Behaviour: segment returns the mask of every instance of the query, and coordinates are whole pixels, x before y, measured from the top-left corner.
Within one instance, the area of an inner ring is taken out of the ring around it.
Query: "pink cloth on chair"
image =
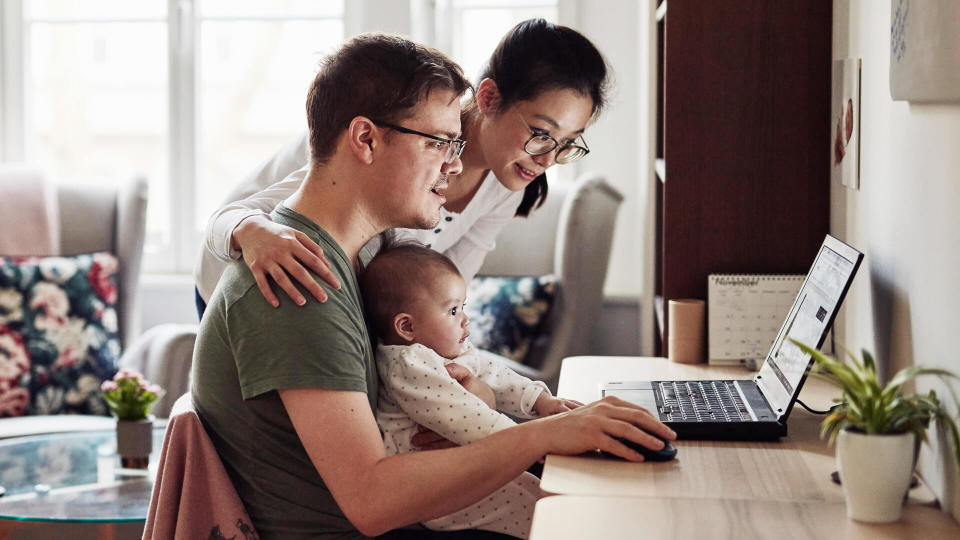
[[[0,255],[28,255],[41,256],[58,255],[60,246],[59,211],[55,187],[48,183],[40,171],[23,165],[15,164],[2,164],[0,168]]]
[[[178,399],[173,408],[167,428],[143,536],[143,540],[152,539],[234,538],[238,540],[249,540],[259,538],[244,507],[231,482],[228,475],[193,406],[189,392]]]

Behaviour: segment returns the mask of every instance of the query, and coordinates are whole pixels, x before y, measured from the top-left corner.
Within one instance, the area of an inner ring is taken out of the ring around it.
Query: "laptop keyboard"
[[[662,381],[658,384],[663,403],[663,418],[668,421],[734,422],[751,421],[751,417],[736,388],[734,381]]]

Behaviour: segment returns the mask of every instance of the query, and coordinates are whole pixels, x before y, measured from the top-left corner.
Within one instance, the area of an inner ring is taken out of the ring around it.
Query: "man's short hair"
[[[405,312],[418,295],[429,294],[429,284],[445,274],[461,275],[456,265],[447,257],[441,253],[413,241],[386,244],[366,266],[359,276],[359,283],[367,317],[372,325],[377,336],[383,338],[393,333],[393,319],[398,313]]]
[[[308,93],[306,104],[312,162],[316,164],[324,163],[333,153],[339,136],[356,116],[365,116],[371,119],[394,123],[413,115],[416,106],[434,90],[448,90],[461,97],[471,86],[456,63],[440,52],[395,35],[379,34],[361,34],[348,41],[338,50],[323,60]]]

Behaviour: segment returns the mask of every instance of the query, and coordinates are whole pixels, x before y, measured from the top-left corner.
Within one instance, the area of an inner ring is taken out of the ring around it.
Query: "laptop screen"
[[[792,338],[817,349],[821,346],[863,257],[857,250],[831,236],[827,235],[799,292],[755,380],[773,410],[781,421],[788,415],[805,377],[812,359],[789,340]]]

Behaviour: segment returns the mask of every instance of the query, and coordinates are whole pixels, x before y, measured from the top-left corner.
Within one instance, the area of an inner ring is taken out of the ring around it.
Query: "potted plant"
[[[826,381],[842,390],[842,396],[822,423],[821,436],[836,444],[838,468],[846,497],[847,515],[854,520],[883,523],[899,520],[903,500],[911,479],[920,442],[928,442],[926,431],[932,420],[949,431],[953,441],[956,461],[960,465],[960,437],[956,423],[933,390],[925,394],[905,391],[903,385],[919,376],[935,376],[944,380],[956,404],[957,398],[947,379],[958,377],[947,370],[917,366],[909,366],[899,371],[883,386],[878,379],[874,359],[868,351],[862,350],[862,360],[847,352],[848,361],[839,360],[794,340],[795,344],[812,356],[815,362],[811,375]]]
[[[121,458],[121,466],[129,468],[147,468],[152,447],[153,433],[153,416],[148,413],[163,391],[158,385],[149,383],[139,373],[129,370],[120,370],[112,380],[104,381],[101,386],[104,399],[117,420],[116,428],[117,444],[117,452]]]

